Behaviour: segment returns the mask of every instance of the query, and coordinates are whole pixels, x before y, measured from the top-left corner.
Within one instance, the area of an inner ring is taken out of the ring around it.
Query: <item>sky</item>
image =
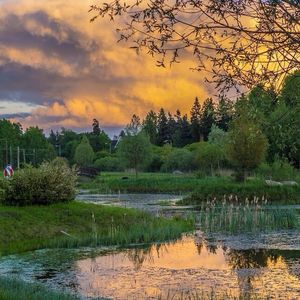
[[[110,134],[115,133],[129,122],[133,113],[143,117],[151,109],[158,111],[161,106],[173,113],[178,107],[183,113],[188,113],[196,96],[202,101],[215,93],[212,87],[204,82],[205,74],[191,70],[195,62],[189,57],[170,68],[158,68],[153,58],[144,53],[138,55],[130,48],[130,44],[116,42],[118,38],[115,30],[118,26],[102,18],[93,23],[89,21],[93,15],[88,12],[90,4],[97,4],[97,0],[45,0],[41,1],[31,0],[0,0],[0,117],[20,121],[24,128],[31,126],[40,126],[47,132],[51,128],[56,130],[62,127],[83,131],[91,127],[93,117],[98,119],[102,127]]]

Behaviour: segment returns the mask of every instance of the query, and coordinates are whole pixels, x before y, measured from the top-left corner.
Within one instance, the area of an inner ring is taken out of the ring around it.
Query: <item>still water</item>
[[[52,287],[71,291],[86,298],[91,297],[103,297],[109,299],[156,299],[160,296],[169,300],[175,295],[187,295],[191,292],[200,294],[213,291],[222,294],[227,293],[231,295],[250,295],[268,296],[272,299],[300,299],[300,244],[295,245],[295,238],[299,237],[299,232],[292,231],[281,233],[286,235],[285,242],[281,242],[277,235],[276,239],[269,239],[265,236],[240,236],[247,239],[252,246],[247,249],[235,249],[234,239],[225,238],[221,241],[220,237],[206,237],[203,233],[199,232],[194,235],[186,236],[175,242],[122,249],[110,248],[97,250],[88,248],[77,250],[67,249],[41,250],[19,255],[14,255],[0,259],[0,275],[16,275],[28,281],[38,281]],[[260,249],[254,247],[256,239],[260,244]],[[290,248],[295,250],[286,250]]]
[[[86,299],[98,297],[110,299],[192,299],[196,295],[208,294],[212,292],[223,295],[228,294],[232,296],[253,295],[270,299],[300,299],[300,230],[291,230],[266,233],[231,235],[217,234],[207,234],[199,231],[173,242],[148,245],[138,245],[121,249],[111,247],[107,248],[57,249],[40,250],[6,257],[0,257],[0,275],[11,276],[16,276],[28,282],[40,282],[52,288],[69,291]],[[182,196],[166,195],[134,195],[130,194],[102,195],[79,194],[77,200],[102,204],[136,208],[149,211],[151,213],[169,215],[186,212],[189,207],[179,209],[172,204]],[[169,206],[161,206],[160,202],[169,202]]]

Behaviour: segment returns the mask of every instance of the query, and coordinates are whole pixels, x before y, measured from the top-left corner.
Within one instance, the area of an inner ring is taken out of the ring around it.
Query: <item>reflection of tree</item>
[[[276,264],[277,258],[278,260],[278,255],[273,251],[263,249],[259,250],[255,249],[243,250],[237,250],[231,249],[226,252],[226,259],[228,264],[234,269],[256,268],[260,268],[268,266],[267,265],[268,260],[274,261]]]
[[[237,277],[240,291],[240,295],[246,299],[252,294],[253,288],[252,282],[256,276],[257,277],[264,271],[260,268],[267,267],[269,260],[276,262],[279,256],[267,250],[262,249],[262,250],[253,249],[245,250],[238,250],[230,249],[225,252],[226,260],[228,264],[231,268],[236,270]],[[255,268],[257,270],[252,270]]]

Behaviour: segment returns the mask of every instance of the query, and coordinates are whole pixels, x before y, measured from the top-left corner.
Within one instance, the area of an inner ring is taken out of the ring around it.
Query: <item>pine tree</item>
[[[162,146],[163,145],[170,142],[170,138],[168,126],[168,120],[166,116],[165,112],[163,108],[161,108],[158,117],[158,145]]]
[[[190,113],[191,117],[191,130],[193,141],[193,142],[197,142],[200,141],[201,137],[201,123],[200,125],[201,119],[201,106],[197,97],[196,97]]]
[[[208,140],[208,136],[210,132],[212,126],[215,122],[215,110],[213,100],[210,98],[209,98],[204,101],[201,112],[201,133],[203,136],[204,141],[206,141]]]
[[[170,138],[170,139],[172,142],[173,145],[173,138],[177,128],[177,124],[174,118],[171,113],[168,113],[168,130]]]
[[[230,121],[232,120],[233,112],[233,104],[227,98],[223,97],[222,96],[219,100],[219,102],[216,111],[216,123],[219,128],[225,131],[227,131],[229,126]]]
[[[97,119],[93,119],[93,123],[92,126],[93,130],[93,134],[98,135],[100,135],[101,131],[100,127],[99,122]]]
[[[136,135],[140,132],[141,128],[141,122],[139,116],[138,116],[134,114],[132,117],[130,124],[128,124],[125,130],[127,135]]]
[[[181,147],[185,147],[184,146],[191,143],[192,141],[192,137],[191,124],[189,123],[187,115],[185,114],[182,119],[181,128]]]
[[[146,116],[142,126],[143,127],[142,131],[143,130],[149,138],[151,143],[153,144],[157,144],[157,124],[158,118],[155,112],[151,110],[152,111],[148,112]]]

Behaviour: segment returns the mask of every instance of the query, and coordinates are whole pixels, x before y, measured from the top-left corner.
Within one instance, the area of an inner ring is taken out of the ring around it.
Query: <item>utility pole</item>
[[[18,145],[17,150],[17,169],[20,169],[20,149]]]

